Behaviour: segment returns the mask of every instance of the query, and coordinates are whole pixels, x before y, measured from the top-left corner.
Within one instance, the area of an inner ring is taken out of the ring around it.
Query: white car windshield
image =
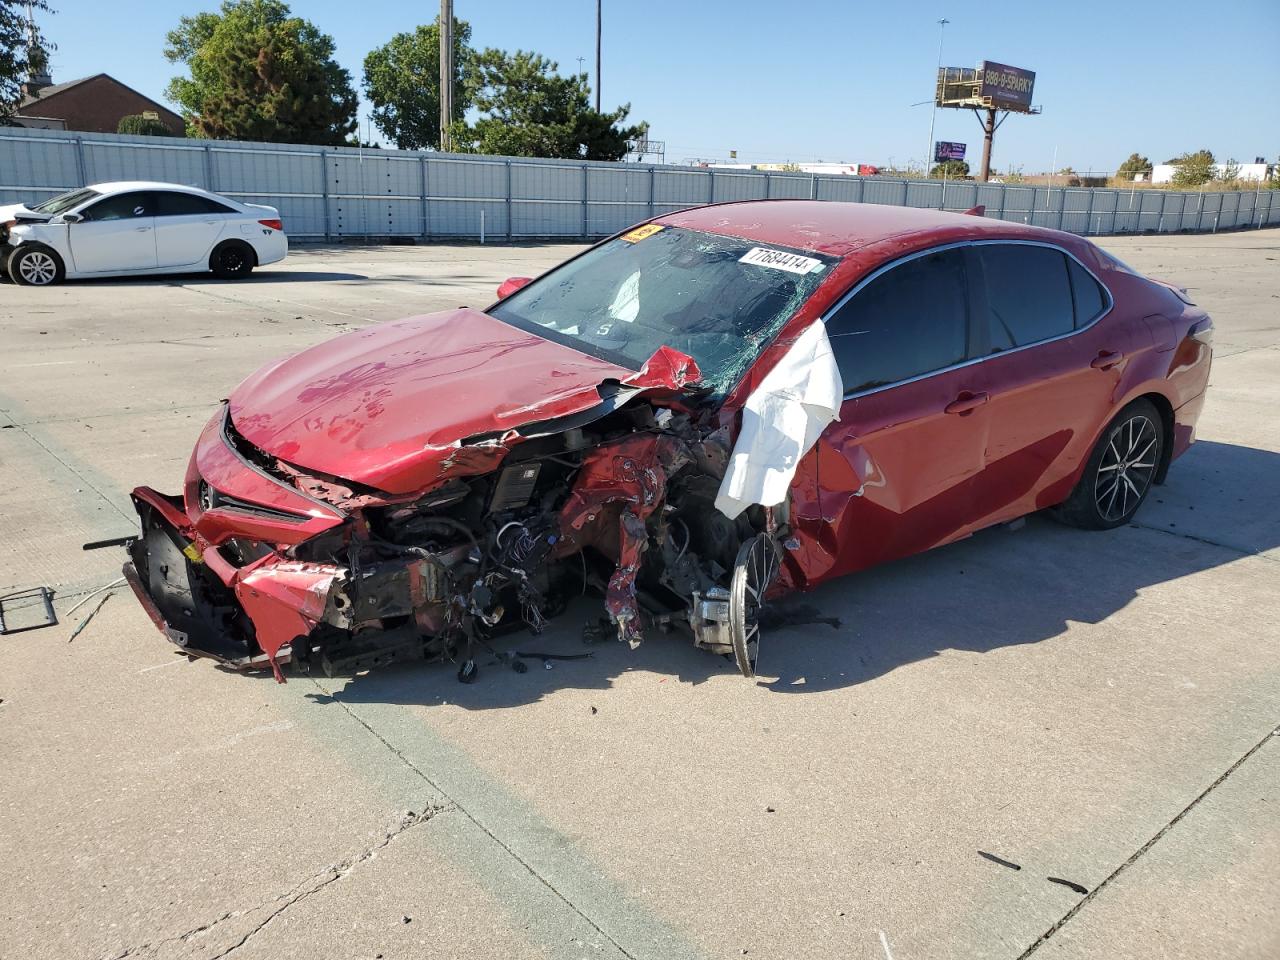
[[[824,279],[834,259],[817,254],[679,228],[648,223],[591,250],[518,291],[488,311],[495,317],[518,327],[634,370],[638,368],[664,344],[694,357],[702,372],[702,384],[720,392],[728,389]]]
[[[32,206],[28,207],[31,211],[45,214],[56,215],[97,197],[101,195],[96,191],[88,188],[84,188],[55,196]]]

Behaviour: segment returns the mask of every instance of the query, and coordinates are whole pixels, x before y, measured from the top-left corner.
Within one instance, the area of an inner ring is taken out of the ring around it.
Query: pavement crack
[[[394,825],[386,829],[379,840],[341,862],[329,865],[299,882],[284,893],[246,909],[229,911],[216,918],[177,935],[131,947],[111,956],[108,960],[127,960],[131,957],[156,954],[166,944],[185,943],[227,921],[251,915],[270,907],[274,907],[261,922],[257,923],[236,942],[209,959],[220,960],[242,947],[288,909],[349,874],[359,866],[375,856],[403,833],[450,809],[449,806],[428,804],[419,812],[409,811],[402,815]]]
[[[1031,956],[1086,905],[1114,880],[1137,861],[1152,847],[1273,737],[1280,737],[1280,724],[1266,734],[1129,857],[1050,927],[1016,959],[1023,960]]]
[[[337,704],[348,716],[363,728],[416,775],[448,801],[459,812],[524,868],[537,882],[541,884],[625,957],[632,960],[637,958],[545,877],[492,830],[438,784],[426,773],[332,692],[324,688],[315,678],[311,678],[312,683],[330,701]],[[221,960],[217,956],[211,960]]]
[[[1231,551],[1243,557],[1251,557],[1274,563],[1280,563],[1280,559],[1269,556],[1260,552],[1210,539],[1205,537],[1157,526],[1141,523],[1131,520],[1128,525],[1143,530],[1163,533],[1172,536],[1197,542]]]

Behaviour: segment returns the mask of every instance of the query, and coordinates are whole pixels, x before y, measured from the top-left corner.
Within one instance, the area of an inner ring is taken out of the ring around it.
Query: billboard
[[[1031,109],[1035,72],[990,61],[983,61],[979,67],[982,77],[979,96],[996,108],[1025,112]]]
[[[936,141],[934,147],[934,161],[939,163],[951,160],[964,160],[967,144],[958,142]]]

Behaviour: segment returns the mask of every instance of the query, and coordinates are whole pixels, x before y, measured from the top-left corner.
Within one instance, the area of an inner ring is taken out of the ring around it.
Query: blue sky
[[[667,140],[667,162],[724,157],[734,148],[742,161],[920,162],[928,143],[930,106],[909,106],[931,97],[940,17],[946,17],[943,65],[971,66],[984,58],[1037,71],[1035,101],[1045,108],[1041,117],[1011,117],[997,135],[994,166],[1048,170],[1056,152],[1058,167],[1112,170],[1134,149],[1159,162],[1187,149],[1210,148],[1220,159],[1280,156],[1280,0],[1133,2],[1129,0],[982,4],[923,0],[883,3],[824,0],[646,0],[604,0],[604,106],[631,102],[633,119],[650,121],[652,137]],[[217,7],[215,0],[133,0],[119,5],[92,0],[51,0],[58,13],[39,17],[46,33],[58,46],[52,62],[55,82],[105,71],[157,100],[176,69],[161,56],[165,34],[183,14]],[[473,24],[473,45],[536,50],[559,62],[562,72],[593,70],[595,0],[454,0],[456,16]],[[338,58],[359,86],[363,58],[369,49],[433,16],[439,4],[385,0],[294,0],[292,8],[335,38]],[[966,141],[972,158],[980,154],[982,134],[972,113],[940,109],[934,139]]]

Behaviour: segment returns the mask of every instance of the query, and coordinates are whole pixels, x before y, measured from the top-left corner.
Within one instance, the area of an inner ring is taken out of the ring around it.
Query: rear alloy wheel
[[[1149,492],[1160,465],[1165,441],[1163,422],[1153,404],[1146,400],[1138,400],[1126,407],[1107,428],[1090,458],[1079,484],[1058,512],[1059,517],[1072,525],[1088,529],[1111,529],[1129,522]]]
[[[241,242],[229,242],[223,244],[214,250],[210,259],[210,267],[215,276],[222,279],[240,279],[248,276],[254,267],[254,253],[248,245]]]
[[[36,286],[49,285],[61,280],[64,275],[63,265],[57,253],[51,249],[42,245],[30,245],[18,249],[9,257],[8,268],[11,279],[18,284]]]
[[[779,571],[780,563],[778,554],[771,537],[763,533],[743,544],[736,557],[730,588],[729,629],[736,663],[744,677],[750,678],[756,675],[759,651],[760,635],[759,613],[764,603],[765,593]]]

